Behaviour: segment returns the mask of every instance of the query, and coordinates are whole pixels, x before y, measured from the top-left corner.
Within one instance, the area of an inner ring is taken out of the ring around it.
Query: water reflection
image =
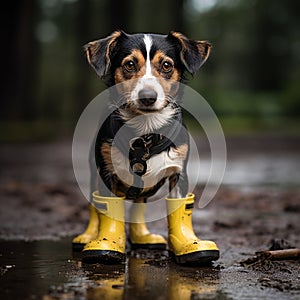
[[[136,255],[128,258],[126,264],[114,266],[96,264],[90,265],[82,264],[79,255],[72,256],[70,249],[70,239],[59,242],[52,242],[42,241],[29,243],[23,242],[0,242],[1,288],[0,286],[1,299],[41,299],[45,300],[62,299],[85,299],[89,300],[100,299],[128,299],[132,300],[137,299],[180,299],[184,300],[193,299],[210,299],[216,296],[219,278],[219,272],[216,268],[208,267],[184,267],[176,265],[163,254],[161,258],[156,254],[155,258],[136,258]]]
[[[142,259],[133,257],[129,257],[125,265],[117,267],[100,265],[85,265],[82,267],[90,273],[86,277],[94,282],[94,286],[88,287],[86,295],[86,299],[92,300],[97,299],[165,299],[180,299],[184,300],[197,299],[204,299],[214,298],[216,294],[219,276],[219,271],[211,267],[185,267],[179,266],[167,259],[160,260],[160,258],[152,259]]]

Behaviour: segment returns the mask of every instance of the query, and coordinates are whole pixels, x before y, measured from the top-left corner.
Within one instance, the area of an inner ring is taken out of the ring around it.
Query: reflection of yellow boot
[[[194,201],[194,195],[190,193],[186,198],[167,198],[168,220],[168,226],[169,230],[168,241],[170,251],[174,254],[176,262],[181,264],[188,263],[196,263],[209,262],[219,259],[219,250],[216,244],[212,241],[200,240],[194,233],[192,225],[192,213]]]
[[[164,299],[172,300],[177,299],[183,300],[200,299],[215,299],[219,297],[216,296],[219,279],[219,271],[214,268],[206,268],[194,270],[188,270],[188,274],[186,268],[178,269],[180,268],[170,268],[167,276],[168,280],[166,286],[167,284],[167,294]],[[187,273],[188,275],[188,281],[187,278]]]
[[[150,233],[145,223],[144,217],[146,205],[143,203],[134,203],[131,208],[130,215],[131,219],[130,228],[130,241],[133,249],[141,248],[148,249],[166,249],[167,242],[161,235],[155,234]]]
[[[72,242],[72,247],[74,251],[82,251],[85,245],[86,244],[97,237],[99,228],[99,224],[97,211],[93,205],[90,205],[90,217],[88,225],[85,231],[81,234],[74,238]]]
[[[99,233],[96,239],[86,244],[82,253],[82,261],[89,263],[97,263],[95,262],[113,264],[125,262],[125,251],[126,239],[124,219],[124,198],[118,197],[107,197],[99,196],[99,192],[93,192],[93,203],[96,207],[100,225]]]
[[[99,264],[100,265],[92,265],[91,269],[86,267],[89,265],[84,265],[84,270],[87,270],[87,276],[90,282],[89,286],[86,291],[84,299],[88,299],[90,300],[94,299],[109,300],[120,300],[124,299],[124,295],[126,284],[126,280],[125,265],[108,265],[104,266]]]
[[[99,284],[95,286],[97,287],[88,288],[87,290],[86,299],[91,299],[112,300],[120,300],[124,299],[124,282],[123,278],[119,279],[114,279],[112,280],[108,279],[103,279],[98,281],[100,282],[95,282]]]

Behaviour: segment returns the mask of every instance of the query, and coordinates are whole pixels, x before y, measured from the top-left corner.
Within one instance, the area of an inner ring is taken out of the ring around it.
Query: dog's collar
[[[108,117],[109,121],[104,124],[101,129],[101,132],[98,133],[97,139],[104,141],[109,140],[113,141],[114,145],[123,153],[125,157],[128,157],[128,150],[132,149],[132,150],[136,147],[140,148],[149,149],[151,153],[150,157],[161,152],[165,150],[172,145],[172,141],[175,145],[180,144],[180,137],[183,123],[181,110],[177,110],[174,114],[171,122],[162,127],[158,129],[153,133],[149,133],[138,137],[135,129],[127,124],[122,118],[117,109]],[[122,127],[122,133],[118,135],[118,132]],[[115,138],[117,134],[119,138],[115,139]]]

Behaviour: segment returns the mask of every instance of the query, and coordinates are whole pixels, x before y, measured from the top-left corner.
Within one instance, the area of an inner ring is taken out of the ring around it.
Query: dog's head
[[[159,112],[168,106],[178,91],[178,83],[182,81],[185,72],[192,74],[196,73],[207,59],[209,55],[211,46],[208,42],[191,40],[180,33],[176,32],[171,32],[167,35],[147,34],[127,34],[122,31],[117,31],[108,37],[88,43],[85,47],[86,54],[88,61],[100,78],[104,80],[108,86],[110,86],[121,83],[123,96],[125,95],[127,105],[131,112],[135,114],[145,114],[153,112]]]

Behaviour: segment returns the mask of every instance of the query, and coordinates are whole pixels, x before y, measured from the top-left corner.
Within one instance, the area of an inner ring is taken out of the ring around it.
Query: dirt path
[[[74,180],[71,162],[71,147],[69,142],[65,142],[37,145],[2,145],[0,152],[1,171],[0,176],[0,230],[1,246],[0,255],[2,284],[0,290],[5,299],[29,299],[33,297],[48,299],[98,299],[103,293],[107,295],[121,295],[125,299],[175,299],[176,291],[182,291],[181,299],[297,299],[300,291],[300,272],[299,261],[260,261],[255,264],[242,266],[240,262],[254,255],[256,251],[269,249],[276,239],[276,247],[300,247],[299,229],[300,193],[298,177],[300,157],[299,142],[296,138],[275,138],[239,139],[229,140],[229,157],[225,182],[212,202],[205,208],[194,211],[194,228],[201,238],[209,238],[217,242],[221,250],[221,259],[211,268],[196,268],[178,267],[171,261],[166,253],[161,253],[154,256],[147,253],[130,253],[126,266],[119,270],[84,268],[77,257],[72,257],[70,250],[70,237],[80,232],[88,218],[87,203],[83,198]],[[166,236],[167,222],[163,219],[148,225],[155,231]],[[30,272],[33,264],[45,272],[43,281],[39,274]],[[274,178],[270,180],[249,180],[256,177],[255,171],[264,178]],[[25,266],[19,256],[24,254],[31,263]],[[197,196],[201,195],[202,186],[201,181],[195,191]],[[266,158],[259,161],[257,165],[253,163],[255,157]],[[13,282],[18,286],[22,283],[16,293]],[[55,266],[49,272],[49,264]],[[35,276],[39,276],[39,280],[35,282]],[[26,243],[20,241],[36,241]],[[41,256],[41,260],[35,261]]]

